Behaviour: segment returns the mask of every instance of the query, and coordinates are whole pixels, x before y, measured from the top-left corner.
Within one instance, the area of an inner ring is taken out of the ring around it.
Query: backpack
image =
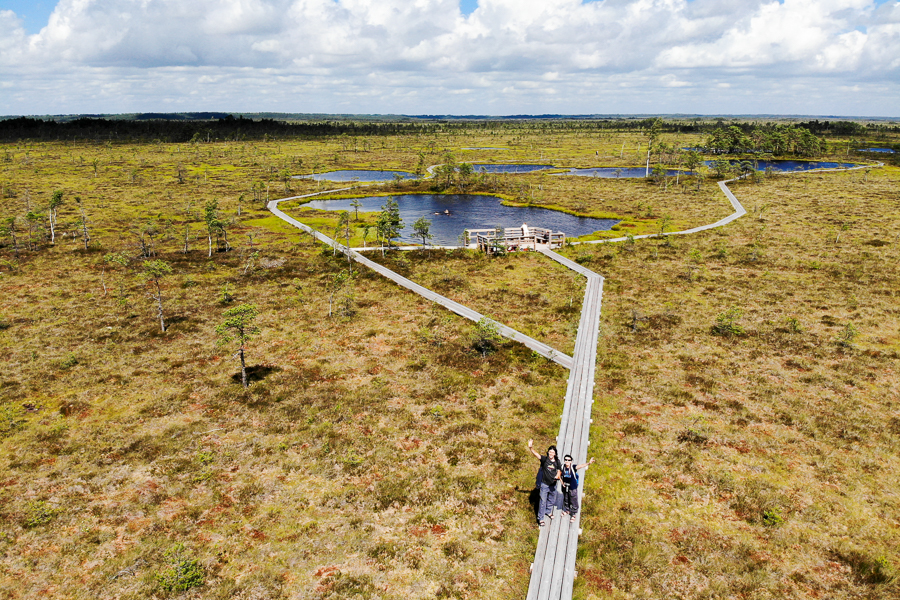
[[[577,469],[576,469],[573,460],[573,465],[571,469],[571,474],[570,479],[574,479],[574,483],[576,490],[579,484],[579,477]],[[561,477],[565,486],[565,477],[566,479],[565,466],[561,470]]]

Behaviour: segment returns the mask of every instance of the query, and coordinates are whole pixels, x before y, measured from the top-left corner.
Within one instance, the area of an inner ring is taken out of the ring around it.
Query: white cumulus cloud
[[[0,98],[0,112],[84,112],[177,109],[278,110],[320,112],[493,112],[774,112],[768,108],[791,101],[778,81],[790,80],[795,106],[786,112],[887,114],[898,110],[888,99],[896,96],[900,66],[900,2],[866,0],[480,0],[473,14],[462,15],[457,0],[60,0],[46,26],[37,34],[27,36],[17,14],[0,10],[0,82],[9,93]],[[840,87],[871,86],[873,95],[841,93]],[[40,97],[45,105],[22,99]]]

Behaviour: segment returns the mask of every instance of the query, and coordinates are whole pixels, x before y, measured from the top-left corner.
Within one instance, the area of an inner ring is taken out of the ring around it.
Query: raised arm
[[[528,448],[531,453],[536,457],[540,459],[541,455],[535,451],[533,449],[533,440],[529,438],[528,443]]]
[[[595,462],[595,458],[591,458],[587,463],[584,463],[575,467],[576,471],[587,467]]]

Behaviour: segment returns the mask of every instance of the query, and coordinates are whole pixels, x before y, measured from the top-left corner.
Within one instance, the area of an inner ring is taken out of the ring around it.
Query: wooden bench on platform
[[[538,227],[530,227],[523,223],[522,227],[487,229],[465,229],[466,243],[476,245],[478,249],[489,254],[499,252],[511,252],[525,250],[537,250],[541,248],[559,248],[565,244],[565,234],[561,232],[554,232],[549,229]]]

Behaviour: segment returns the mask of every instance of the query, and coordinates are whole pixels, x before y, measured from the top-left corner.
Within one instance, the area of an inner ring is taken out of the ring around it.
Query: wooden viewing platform
[[[564,246],[566,238],[564,232],[553,232],[552,230],[539,227],[530,227],[523,223],[522,227],[487,229],[465,229],[466,245],[474,244],[480,250],[489,254],[499,251],[510,252],[524,250],[537,250],[542,247],[549,248],[558,248]]]

